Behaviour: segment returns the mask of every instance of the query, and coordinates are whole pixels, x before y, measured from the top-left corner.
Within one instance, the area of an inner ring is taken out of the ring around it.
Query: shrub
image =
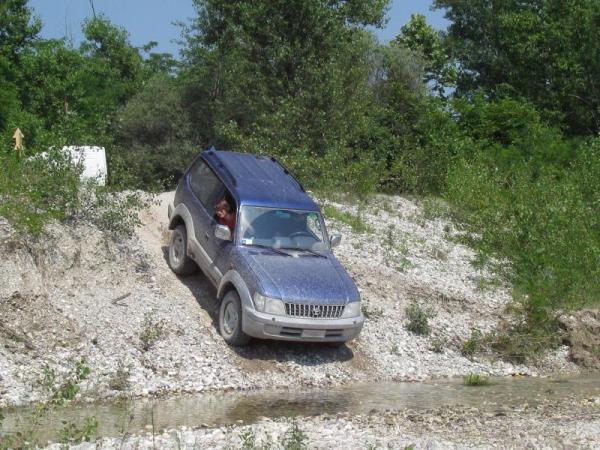
[[[406,325],[406,329],[411,332],[418,335],[425,336],[429,335],[431,330],[427,320],[433,317],[433,311],[424,309],[414,301],[406,308],[406,313],[408,321]]]
[[[464,342],[461,348],[461,354],[466,357],[470,357],[474,356],[477,351],[479,351],[482,345],[482,341],[483,337],[482,333],[478,330],[472,330],[470,338]]]
[[[68,156],[56,151],[51,151],[46,159],[39,157],[27,160],[23,160],[12,154],[0,154],[0,163],[4,169],[0,173],[0,215],[6,218],[15,228],[33,234],[39,234],[47,222],[54,219],[63,221],[68,219],[74,215],[78,204],[79,176],[82,170],[72,165]]]
[[[282,447],[286,450],[302,450],[307,448],[307,442],[308,438],[304,432],[300,429],[296,421],[293,421],[292,425],[284,435],[282,443]]]
[[[148,351],[165,333],[165,328],[164,323],[156,318],[156,311],[150,311],[145,314],[139,338],[144,351]]]
[[[479,263],[488,264],[514,286],[514,296],[518,303],[523,320],[522,324],[511,331],[519,335],[518,341],[526,344],[525,354],[536,347],[526,343],[540,341],[539,330],[554,335],[557,331],[555,316],[562,310],[600,304],[600,264],[600,184],[600,138],[581,145],[573,162],[563,167],[558,164],[540,164],[538,159],[533,157],[511,162],[508,169],[490,163],[486,155],[480,155],[469,161],[465,160],[454,168],[449,175],[447,198],[459,208],[462,229],[467,232],[465,241],[476,249]],[[525,338],[526,333],[537,336],[534,340]],[[530,153],[537,154],[534,148]]]
[[[113,193],[110,187],[100,186],[94,181],[80,182],[81,167],[73,164],[69,156],[57,150],[50,150],[45,157],[38,156],[22,160],[15,155],[0,152],[0,164],[4,167],[0,174],[0,216],[4,217],[18,230],[30,235],[40,235],[49,221],[56,220],[64,223],[69,222],[86,221],[96,225],[102,230],[118,234],[131,234],[139,222],[137,212],[148,203],[147,197],[138,192]]]
[[[470,374],[465,377],[464,376],[463,382],[465,386],[485,386],[489,384],[489,379],[480,375],[476,374]]]

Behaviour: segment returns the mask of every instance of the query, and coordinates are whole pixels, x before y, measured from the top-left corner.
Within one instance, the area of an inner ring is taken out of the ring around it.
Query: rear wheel
[[[189,275],[196,271],[197,267],[195,262],[187,255],[187,233],[185,225],[178,225],[172,232],[168,252],[168,259],[169,265],[174,272],[179,275]]]
[[[240,298],[236,291],[232,290],[226,294],[221,303],[219,318],[219,326],[220,332],[226,342],[231,345],[238,346],[242,346],[248,344],[250,337],[242,331],[242,310]]]

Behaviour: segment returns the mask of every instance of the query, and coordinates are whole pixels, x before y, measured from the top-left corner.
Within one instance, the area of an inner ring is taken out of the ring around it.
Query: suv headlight
[[[282,300],[277,299],[264,296],[260,293],[256,292],[254,296],[254,304],[257,311],[266,313],[274,315],[285,315],[285,306]]]
[[[341,317],[344,318],[350,318],[357,317],[359,316],[361,312],[360,301],[356,301],[351,303],[350,303],[345,306],[344,311]]]

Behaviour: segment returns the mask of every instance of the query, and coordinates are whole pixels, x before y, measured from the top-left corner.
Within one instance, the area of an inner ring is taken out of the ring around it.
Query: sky
[[[180,39],[180,28],[172,22],[185,21],[195,15],[191,0],[30,0],[29,5],[43,22],[42,38],[66,38],[76,46],[82,41],[81,24],[82,20],[92,15],[92,1],[97,15],[103,13],[115,24],[126,28],[130,35],[130,40],[134,46],[141,46],[155,40],[159,45],[152,51],[159,52],[167,52],[177,55],[180,48],[176,41]],[[388,16],[389,20],[385,29],[375,29],[374,31],[382,41],[388,41],[398,34],[401,26],[407,22],[412,14],[423,14],[434,28],[443,29],[448,25],[441,11],[430,11],[431,0],[392,0]]]

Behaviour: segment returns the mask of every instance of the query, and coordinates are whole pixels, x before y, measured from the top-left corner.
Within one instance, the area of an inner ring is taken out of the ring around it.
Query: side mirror
[[[330,247],[333,248],[339,246],[341,242],[342,236],[341,234],[332,234],[330,238]]]
[[[217,239],[219,239],[227,241],[231,241],[232,239],[231,233],[229,228],[225,225],[217,224],[215,228],[214,234]]]

